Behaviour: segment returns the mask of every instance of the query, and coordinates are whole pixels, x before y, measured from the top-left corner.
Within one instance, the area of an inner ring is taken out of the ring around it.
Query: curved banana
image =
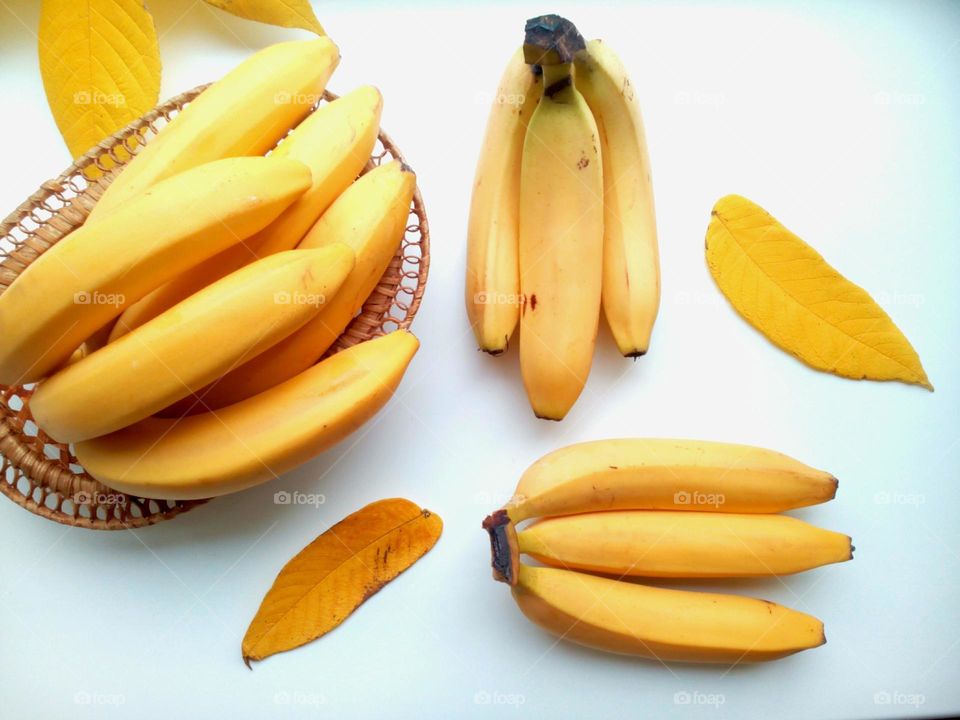
[[[309,112],[322,95],[327,81],[339,62],[339,50],[328,37],[279,43],[256,52],[193,100],[135,155],[106,190],[92,211],[89,219],[100,218],[119,209],[131,199],[155,183],[194,167],[221,158],[264,154]]]
[[[314,364],[333,344],[361,308],[377,285],[394,256],[403,237],[416,184],[416,176],[409,167],[398,161],[392,161],[366,173],[340,196],[300,243],[299,248],[324,247],[332,243],[344,243],[355,252],[356,264],[335,296],[304,326],[271,349],[236,368],[197,394],[203,400],[197,407],[214,409],[237,402],[285,381]],[[172,408],[171,416],[182,413],[190,397]]]
[[[353,252],[344,245],[333,245],[327,248],[305,252],[290,251],[265,258],[232,274],[196,294],[131,333],[67,367],[40,384],[30,401],[30,408],[39,426],[58,442],[76,442],[112,432],[143,419],[212,381],[245,359],[258,355],[304,324],[319,311],[325,296],[335,293],[353,265]]]
[[[97,479],[119,492],[140,496],[165,499],[203,498],[234,492],[273,478],[305,462],[353,432],[378,412],[393,394],[418,347],[416,337],[400,329],[388,335],[359,344],[330,357],[292,379],[252,398],[217,411],[175,419],[150,418],[110,435],[79,443],[74,449],[81,465]]]
[[[261,231],[185,272],[127,308],[114,325],[109,338],[113,341],[215,281],[258,258],[293,248],[332,202],[352,183],[368,160],[377,138],[382,104],[381,93],[373,86],[363,86],[330,103],[322,105],[291,132],[269,156],[289,158],[303,162],[311,171],[313,183],[285,212]]]
[[[549,453],[531,466],[520,479],[514,495],[504,508],[515,524],[527,518],[608,510],[651,509],[741,513],[771,513],[821,503],[834,498],[837,487],[837,478],[777,452],[749,446],[703,441],[660,439],[611,439],[576,444]]]
[[[200,166],[161,182],[113,212],[80,227],[35,260],[0,297],[0,383],[9,385],[35,382],[65,362],[83,341],[121,313],[123,309],[181,272],[265,227],[310,186],[310,173],[304,165],[290,158],[230,158]]]
[[[593,40],[575,56],[576,84],[597,120],[603,160],[604,188],[604,225],[602,297],[604,312],[620,353],[631,358],[641,356],[647,352],[660,301],[659,253],[650,165],[641,113],[632,85],[620,60],[610,48],[600,40]]]
[[[518,263],[518,245],[521,160],[527,125],[540,97],[542,88],[541,74],[525,62],[522,49],[518,49],[511,59],[501,79],[488,119],[474,180],[467,237],[466,311],[480,349],[496,356],[506,349],[520,316],[520,283]]]
[[[851,539],[846,535],[819,528],[792,517],[782,515],[707,513],[638,510],[589,513],[542,519],[517,533],[518,550],[550,566],[622,576],[699,578],[744,577],[792,574],[828,564],[852,559]]]
[[[734,595],[655,588],[559,569],[520,565],[517,584],[512,588],[514,598],[522,612],[540,627],[564,639],[604,651],[633,655],[669,662],[723,663],[732,664],[773,660],[825,644],[823,624],[816,618],[769,601]]]
[[[586,102],[573,85],[571,57],[554,46],[540,47],[533,38],[525,46],[527,63],[539,62],[543,68],[543,94],[529,123],[524,144],[521,174],[519,252],[520,282],[523,299],[520,323],[520,367],[528,398],[535,414],[542,419],[562,420],[581,393],[590,370],[598,327],[601,299],[603,229],[603,178],[597,128]],[[579,48],[584,43],[574,29],[565,36],[579,38]]]

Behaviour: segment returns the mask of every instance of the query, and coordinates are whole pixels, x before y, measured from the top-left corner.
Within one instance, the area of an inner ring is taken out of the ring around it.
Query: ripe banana
[[[377,285],[403,238],[417,177],[409,167],[398,161],[392,161],[366,173],[340,196],[300,243],[299,248],[325,247],[331,243],[344,243],[354,251],[357,263],[334,298],[309,322],[270,350],[236,368],[199,393],[204,408],[215,409],[247,398],[291,378],[312,365],[329,349],[355,316]],[[171,416],[183,412],[186,400],[174,406]]]
[[[145,418],[212,381],[241,362],[267,349],[300,327],[318,312],[325,296],[334,294],[353,266],[353,252],[344,245],[332,245],[326,248],[306,252],[288,251],[265,258],[222,279],[119,340],[74,363],[40,384],[29,403],[38,425],[59,442],[76,442],[113,432]]]
[[[660,294],[659,258],[651,172],[641,112],[632,85],[620,60],[610,48],[600,40],[592,40],[575,57],[576,88],[582,93],[596,120],[600,139],[604,181],[604,227],[602,301],[604,313],[620,352],[627,357],[637,357],[646,353],[659,306]]]
[[[269,156],[300,160],[311,170],[313,185],[272,223],[256,234],[183,273],[126,309],[112,329],[109,339],[113,341],[215,281],[258,258],[293,248],[326,209],[353,181],[369,159],[378,135],[382,98],[380,92],[372,86],[363,86],[331,103],[322,105],[295,128]]]
[[[541,74],[525,62],[522,49],[518,49],[505,70],[490,112],[475,177],[469,219],[465,302],[468,317],[481,350],[497,356],[506,349],[520,316],[520,283],[518,263],[520,176],[521,161],[527,125],[540,98],[542,87]]]
[[[582,645],[610,652],[635,655],[667,662],[726,663],[730,664],[774,660],[825,643],[823,624],[816,618],[769,601],[733,595],[656,588],[559,569],[519,565],[518,583],[512,589],[515,600],[523,613],[532,621],[549,632]]]
[[[710,513],[639,510],[589,513],[542,519],[517,533],[518,550],[545,564],[557,567],[622,576],[699,578],[704,577],[746,577],[790,574],[853,558],[849,536],[815,527],[793,517],[781,515]]]
[[[35,382],[63,363],[80,344],[129,305],[186,269],[265,227],[310,186],[310,173],[304,165],[290,158],[230,158],[200,166],[161,182],[115,211],[81,226],[34,261],[0,297],[0,383],[9,385]]]
[[[207,162],[221,158],[264,154],[307,114],[323,93],[327,81],[339,62],[339,50],[328,37],[279,43],[256,52],[192,101],[133,157],[103,194],[91,214],[89,219],[105,217],[157,182]]]
[[[226,494],[266,481],[302,463],[349,435],[374,415],[392,395],[419,345],[414,335],[400,329],[388,335],[359,344],[330,357],[292,379],[265,392],[221,410],[177,419],[149,418],[113,434],[79,443],[74,450],[80,463],[98,480],[118,491],[139,496],[167,499],[194,499]]]
[[[828,473],[810,467],[782,454],[750,446],[701,441],[658,439],[612,439],[575,444],[550,453],[533,464],[520,479],[514,495],[504,508],[514,524],[529,518],[608,510],[648,509],[741,513],[771,513],[825,502],[835,496],[838,481]]]
[[[543,93],[527,127],[521,167],[519,243],[520,286],[523,297],[520,324],[520,365],[526,392],[535,414],[543,419],[562,420],[579,396],[589,373],[598,326],[601,298],[603,224],[603,179],[597,127],[586,103],[572,83],[572,54],[565,46],[555,47],[550,33],[544,45],[533,32],[542,29],[542,24],[528,27],[528,41],[524,46],[526,61],[543,65]],[[577,39],[572,48],[583,48],[583,41],[573,28],[564,34],[568,42]]]

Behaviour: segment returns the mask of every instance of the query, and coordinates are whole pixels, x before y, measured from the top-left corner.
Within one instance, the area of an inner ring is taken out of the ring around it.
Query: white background
[[[432,270],[423,308],[414,325],[423,346],[392,404],[355,438],[271,485],[217,500],[170,522],[135,532],[101,533],[64,528],[0,500],[0,714],[8,718],[337,717],[563,717],[909,717],[960,710],[960,522],[960,415],[958,305],[960,301],[960,103],[956,94],[960,54],[960,6],[949,3],[728,4],[383,6],[333,1],[318,4],[318,15],[341,48],[344,60],[329,86],[337,92],[374,82],[385,94],[383,122],[418,172],[433,231]],[[669,667],[560,644],[521,617],[506,588],[491,581],[482,517],[508,498],[521,471],[543,453],[570,442],[610,436],[673,436],[745,442],[775,448],[834,473],[842,480],[836,502],[796,514],[855,537],[855,561],[781,580],[733,583],[730,591],[755,594],[813,613],[825,621],[828,645],[773,664],[733,668]],[[496,360],[476,352],[462,306],[465,225],[472,176],[491,94],[528,17],[550,9],[571,17],[587,37],[603,36],[630,68],[644,110],[656,184],[663,271],[663,303],[650,354],[636,363],[620,358],[603,329],[587,391],[562,425],[536,421],[525,404],[515,350]],[[846,380],[811,371],[764,340],[726,304],[708,276],[702,242],[712,202],[733,191],[759,202],[880,300],[915,345],[937,390]],[[288,558],[332,523],[370,501],[387,496],[406,496],[442,515],[446,531],[435,549],[330,635],[247,670],[240,659],[240,639],[275,574]],[[0,0],[1,210],[5,213],[70,162],[45,103],[36,60],[36,2]],[[163,98],[219,76],[254,49],[299,34],[244,22],[190,0],[153,0],[164,61]],[[279,489],[326,495],[320,508],[274,505]]]

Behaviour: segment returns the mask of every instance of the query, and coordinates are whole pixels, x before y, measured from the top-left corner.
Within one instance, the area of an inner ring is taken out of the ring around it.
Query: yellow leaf
[[[265,597],[242,642],[242,654],[246,663],[300,646],[330,631],[344,621],[359,605],[406,569],[433,547],[442,532],[442,521],[437,515],[406,500],[397,498],[377,501],[352,514],[329,529],[300,552],[282,569]]]
[[[40,13],[39,40],[40,68],[49,105],[70,152],[76,157],[155,106],[158,100],[161,70],[157,37],[152,19],[141,0],[43,0]]]
[[[730,195],[718,201],[714,207],[706,238],[706,255],[710,270],[720,289],[737,310],[772,342],[814,368],[854,379],[897,380],[933,389],[913,347],[882,308],[863,289],[847,280],[833,268],[811,247],[756,204],[740,196]]]
[[[204,0],[209,4],[239,17],[268,24],[291,28],[300,28],[311,31],[322,36],[326,34],[314,13],[309,0]]]

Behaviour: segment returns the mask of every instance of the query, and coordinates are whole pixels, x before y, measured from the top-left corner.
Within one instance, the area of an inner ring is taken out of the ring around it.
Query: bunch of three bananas
[[[633,578],[714,578],[779,576],[852,559],[851,538],[778,513],[831,500],[838,486],[835,477],[781,454],[754,447],[700,441],[625,439],[581,443],[551,453],[530,467],[522,477],[512,499],[483,523],[491,538],[495,578],[511,585],[517,605],[529,619],[559,637],[599,649],[667,661],[734,663],[773,660],[825,643],[823,624],[815,617],[768,601],[735,595],[653,587],[627,581]],[[526,554],[548,567],[521,564],[519,555]],[[532,518],[542,518],[518,531],[515,526]]]
[[[466,294],[467,312],[480,349],[495,355],[504,351],[519,322],[520,365],[527,394],[536,416],[561,421],[579,397],[589,375],[602,307],[620,352],[629,358],[646,354],[659,305],[660,289],[658,248],[649,160],[639,106],[624,67],[612,50],[598,39],[586,44],[571,22],[557,16],[544,16],[527,22],[525,45],[515,54],[507,68],[491,110],[474,185],[469,225]]]

